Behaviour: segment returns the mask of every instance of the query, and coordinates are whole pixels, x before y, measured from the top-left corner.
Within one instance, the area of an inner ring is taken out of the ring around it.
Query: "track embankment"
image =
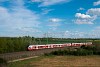
[[[72,50],[76,47],[71,48],[73,47],[65,47],[63,48],[59,48],[47,49],[43,49],[31,51],[27,51],[17,52],[10,53],[0,54],[0,58],[2,58],[10,62],[17,61],[19,58],[19,60],[25,58],[27,59],[33,57],[42,55],[46,53],[49,53],[53,51],[62,50],[68,50],[71,49]]]

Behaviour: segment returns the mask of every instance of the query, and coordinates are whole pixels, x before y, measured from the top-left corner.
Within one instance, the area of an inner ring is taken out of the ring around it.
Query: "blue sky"
[[[100,38],[100,0],[0,0],[0,36],[29,36],[27,35],[37,37],[43,37],[47,35],[50,37],[56,37],[73,38]]]

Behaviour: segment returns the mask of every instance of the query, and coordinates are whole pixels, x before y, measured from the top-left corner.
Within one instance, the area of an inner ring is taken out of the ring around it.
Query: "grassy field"
[[[21,61],[10,63],[9,62],[8,67],[78,67],[76,66],[81,67],[100,67],[100,56],[43,56],[39,57],[27,60]]]

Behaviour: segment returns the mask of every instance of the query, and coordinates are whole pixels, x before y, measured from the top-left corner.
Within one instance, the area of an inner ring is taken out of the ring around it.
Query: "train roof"
[[[34,45],[37,46],[45,46],[43,45]],[[31,46],[35,46],[33,45],[28,45]]]
[[[39,44],[34,46],[41,46],[52,45],[63,45],[61,44],[42,44],[44,45]],[[82,43],[71,43],[74,44],[84,44]],[[83,42],[86,43],[93,43],[91,42]],[[72,44],[70,43],[62,43],[65,44]],[[33,44],[28,45],[31,46],[33,46]]]

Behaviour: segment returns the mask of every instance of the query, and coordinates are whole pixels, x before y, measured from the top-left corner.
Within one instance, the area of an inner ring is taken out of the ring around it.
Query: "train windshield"
[[[30,48],[32,48],[32,46],[27,47]]]

